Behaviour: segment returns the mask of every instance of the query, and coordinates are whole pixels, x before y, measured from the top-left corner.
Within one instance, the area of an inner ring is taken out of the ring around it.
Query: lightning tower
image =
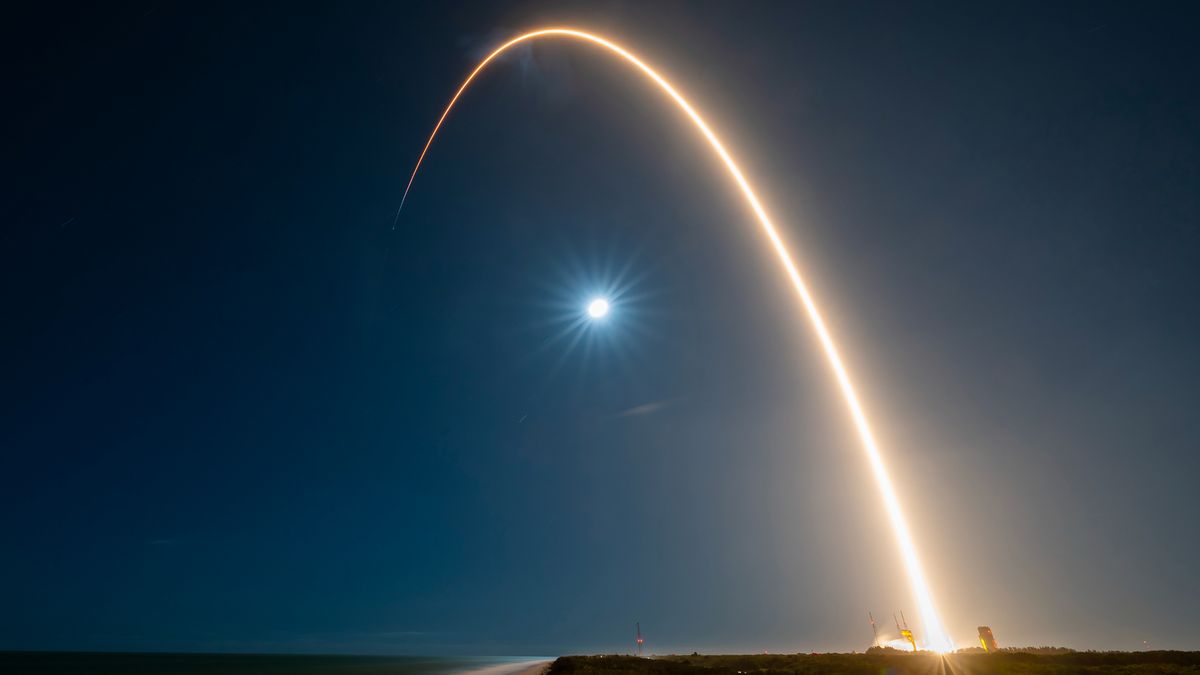
[[[901,611],[900,616],[903,621],[903,627],[901,627],[900,621],[896,619],[895,613],[893,616],[896,625],[903,638],[907,640],[910,644],[914,653],[918,650],[917,649],[913,632],[910,630],[904,617],[903,611]]]

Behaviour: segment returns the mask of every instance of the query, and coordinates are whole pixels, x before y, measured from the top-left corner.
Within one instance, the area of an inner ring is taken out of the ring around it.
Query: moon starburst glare
[[[603,298],[595,298],[587,305],[587,314],[593,319],[601,319],[608,315],[610,308],[609,302]]]

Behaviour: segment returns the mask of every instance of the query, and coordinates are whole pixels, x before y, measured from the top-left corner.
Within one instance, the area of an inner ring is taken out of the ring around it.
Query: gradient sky
[[[819,348],[742,202],[681,116],[637,76],[581,45],[543,43],[507,56],[476,85],[449,121],[393,231],[400,192],[432,122],[471,64],[504,37],[546,21],[577,24],[621,39],[675,80],[723,136],[791,242],[842,347],[891,466],[949,631],[964,645],[987,623],[1003,645],[1056,644],[1085,648],[1196,648],[1200,422],[1200,120],[1194,7],[1126,4],[558,3],[312,6],[142,2],[116,8],[29,6],[6,19],[8,135],[0,263],[4,301],[0,441],[0,649],[230,650],[549,654],[629,649],[639,620],[651,651],[865,649],[871,639],[866,614],[916,613],[878,497]],[[608,322],[570,333],[589,295],[605,290],[617,298]]]

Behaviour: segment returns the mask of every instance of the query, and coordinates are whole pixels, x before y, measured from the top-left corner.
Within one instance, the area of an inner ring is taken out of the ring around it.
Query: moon
[[[587,312],[590,317],[594,319],[600,319],[606,316],[610,309],[610,304],[605,298],[594,298],[587,306]]]

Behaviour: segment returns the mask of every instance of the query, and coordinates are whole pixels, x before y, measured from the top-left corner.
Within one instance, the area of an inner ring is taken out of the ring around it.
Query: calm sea
[[[217,674],[250,675],[352,673],[356,675],[411,674],[447,675],[455,673],[472,673],[476,675],[512,675],[535,665],[537,661],[549,661],[550,657],[407,657],[302,655],[185,654],[143,653],[7,652],[0,652],[0,673],[41,673],[103,675],[127,674],[186,675]]]

